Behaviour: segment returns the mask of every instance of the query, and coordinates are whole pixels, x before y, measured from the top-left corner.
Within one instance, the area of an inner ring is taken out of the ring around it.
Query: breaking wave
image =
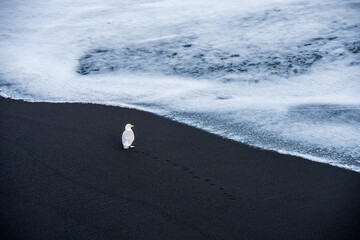
[[[87,1],[54,0],[49,2],[17,0],[0,2],[0,18],[2,25],[0,32],[0,95],[34,101],[69,102],[89,102],[133,107],[153,112],[250,145],[296,155],[360,172],[360,40],[360,3],[353,1],[297,1],[266,0],[251,2],[238,0],[216,1],[167,1],[153,0],[131,1],[127,0]]]

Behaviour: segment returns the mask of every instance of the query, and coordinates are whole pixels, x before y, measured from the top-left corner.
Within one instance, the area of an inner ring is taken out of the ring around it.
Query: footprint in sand
[[[188,171],[190,175],[193,175],[193,179],[194,178],[201,179],[201,177],[197,175],[194,175],[195,174],[194,172],[189,169],[191,168],[181,165],[179,165],[176,163],[171,164],[175,167],[176,167],[180,166],[184,172],[186,172]],[[231,200],[236,200],[234,196],[226,192],[225,192],[223,187],[218,187],[219,190],[223,192],[223,195],[227,196]],[[141,151],[135,150],[135,153],[139,153],[144,154],[147,156],[150,156],[155,160],[159,159],[159,157],[155,156],[151,156],[152,155],[148,152]],[[210,182],[210,179],[206,178],[205,177],[204,181],[209,183],[210,186],[216,186],[216,184],[212,182]],[[172,161],[169,159],[164,160],[169,163]]]

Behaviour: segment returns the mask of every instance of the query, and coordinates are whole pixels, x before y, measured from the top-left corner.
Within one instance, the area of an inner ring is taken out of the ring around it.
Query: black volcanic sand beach
[[[254,148],[142,111],[90,104],[68,104],[30,103],[0,98],[1,220],[1,239],[206,239],[354,239],[360,235],[360,174],[350,171],[300,158]],[[135,124],[135,150],[122,150],[121,135],[126,123]]]

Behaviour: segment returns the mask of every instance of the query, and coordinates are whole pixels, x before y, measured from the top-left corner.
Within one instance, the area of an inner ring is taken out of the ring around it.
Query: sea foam
[[[360,56],[360,4],[352,1],[277,1],[265,0],[252,2],[231,0],[225,1],[164,1],[154,0],[132,1],[99,0],[75,1],[32,1],[10,0],[0,2],[0,95],[32,101],[65,102],[88,102],[138,108],[198,127],[216,134],[255,146],[295,155],[360,172]]]

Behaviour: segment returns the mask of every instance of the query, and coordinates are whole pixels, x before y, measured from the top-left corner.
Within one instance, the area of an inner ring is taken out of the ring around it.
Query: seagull
[[[131,145],[133,142],[135,138],[134,133],[131,128],[135,126],[131,124],[126,124],[125,126],[125,130],[122,135],[122,141],[124,149],[128,149],[130,146],[130,148],[134,148],[135,147]]]

